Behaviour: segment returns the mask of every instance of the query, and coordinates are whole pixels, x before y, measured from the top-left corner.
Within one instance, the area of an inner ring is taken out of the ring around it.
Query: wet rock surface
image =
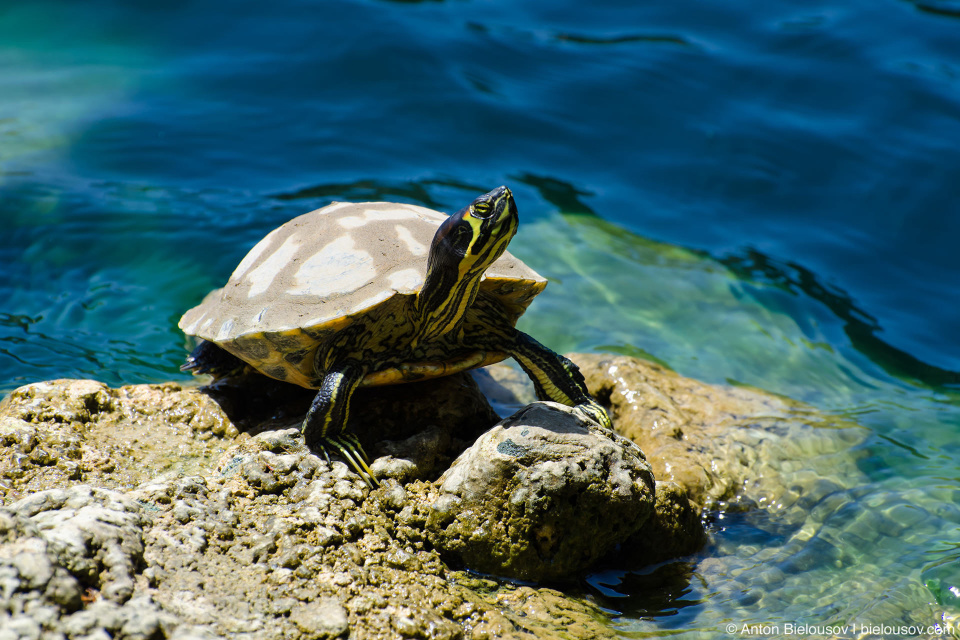
[[[584,571],[635,532],[650,518],[654,508],[654,478],[641,450],[629,440],[604,431],[569,408],[555,403],[534,403],[482,435],[438,480],[438,495],[430,503],[428,526],[431,541],[452,561],[483,572],[524,580],[548,581],[566,579]]]
[[[634,358],[601,354],[576,354],[576,359],[592,392],[607,405],[618,432],[637,443],[647,456],[657,481],[671,481],[683,489],[694,503],[710,508],[747,508],[759,504],[777,504],[786,509],[799,497],[790,498],[798,486],[828,494],[832,487],[821,485],[818,472],[803,473],[803,461],[834,455],[839,467],[851,467],[846,451],[862,440],[865,432],[854,424],[841,424],[836,418],[828,419],[807,406],[756,389],[705,384],[679,375],[659,365]]]
[[[684,520],[683,497],[690,497],[698,511],[702,509],[712,531],[730,527],[737,533],[714,537],[703,555],[664,565],[663,569],[685,567],[675,581],[644,575],[651,589],[672,588],[710,595],[710,602],[697,616],[699,627],[721,631],[730,620],[766,623],[768,610],[779,611],[783,620],[838,621],[852,625],[932,628],[935,623],[956,628],[957,613],[936,603],[934,595],[907,566],[923,566],[927,560],[919,549],[907,560],[900,554],[903,548],[918,548],[899,539],[955,530],[959,521],[956,487],[946,486],[932,501],[929,486],[918,492],[906,481],[898,492],[880,491],[864,470],[871,467],[868,429],[795,402],[754,389],[705,384],[685,378],[654,363],[621,356],[592,354],[574,356],[595,395],[609,407],[618,430],[641,445],[657,479],[658,516],[668,495],[679,508],[675,516],[664,518],[668,531]],[[672,541],[661,532],[649,537],[642,531],[624,545],[624,561],[637,552],[644,562],[655,562],[657,547]],[[663,633],[657,623],[637,618],[632,627],[639,635]]]
[[[599,531],[589,552],[571,565],[584,566],[619,539],[634,563],[695,551],[704,541],[700,507],[775,499],[788,510],[802,470],[785,482],[774,466],[795,456],[799,470],[807,448],[827,447],[813,433],[799,433],[787,403],[755,391],[755,398],[732,389],[731,404],[717,408],[725,393],[631,360],[589,359],[579,359],[593,388],[611,404],[614,418],[643,449],[649,460],[621,438],[608,439],[579,423],[563,432],[510,425],[474,446],[525,480],[514,483],[474,464],[460,461],[438,482],[439,474],[496,419],[472,382],[450,378],[424,402],[426,410],[400,409],[400,395],[358,427],[383,484],[372,492],[343,462],[329,462],[306,450],[296,427],[300,419],[297,391],[279,389],[255,400],[225,389],[200,390],[172,384],[109,388],[93,381],[60,381],[27,385],[0,403],[0,629],[11,637],[40,638],[613,638],[602,611],[581,598],[548,588],[505,584],[461,572],[459,562],[469,563],[466,509],[438,510],[437,502],[491,493],[494,500],[477,504],[472,517],[495,526],[495,513],[525,512],[525,533],[505,532],[518,546],[500,558],[521,558],[523,549],[536,549],[543,577],[552,577],[550,555],[567,562],[581,542],[551,522],[553,507],[561,509],[563,522]],[[705,407],[674,400],[677,412],[661,396],[685,385]],[[527,453],[549,443],[556,453],[538,458]],[[628,364],[647,376],[627,382]],[[754,457],[740,450],[748,445],[768,448]],[[640,408],[639,398],[653,398],[655,407]]]
[[[145,479],[164,472],[191,473],[214,460],[225,449],[227,440],[239,433],[218,404],[208,394],[173,383],[158,385],[135,385],[113,389],[93,380],[57,380],[27,385],[14,391],[0,403],[0,504],[8,503],[36,491],[52,487],[86,483],[108,488],[132,488]]]

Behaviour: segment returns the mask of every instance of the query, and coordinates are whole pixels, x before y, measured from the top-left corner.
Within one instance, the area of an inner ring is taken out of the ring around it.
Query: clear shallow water
[[[168,3],[164,5],[42,2],[0,7],[0,393],[39,379],[89,376],[113,384],[177,379],[184,350],[176,318],[226,277],[249,247],[278,223],[333,200],[403,200],[450,211],[499,183],[512,186],[523,222],[511,250],[553,281],[522,324],[554,349],[612,351],[652,356],[687,376],[756,386],[796,398],[866,427],[844,464],[823,469],[840,487],[797,515],[764,510],[715,523],[716,542],[703,556],[653,570],[621,567],[592,581],[591,592],[618,615],[610,623],[626,634],[722,635],[727,621],[830,623],[855,611],[878,623],[960,609],[948,586],[958,584],[958,437],[960,433],[960,212],[956,206],[960,181],[960,4],[925,2],[630,3],[392,2]],[[866,542],[856,523],[875,516],[909,524]],[[789,579],[771,580],[763,571],[787,564]]]

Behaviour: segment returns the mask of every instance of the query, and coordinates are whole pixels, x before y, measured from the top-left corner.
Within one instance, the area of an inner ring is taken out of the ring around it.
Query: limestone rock
[[[168,470],[191,471],[215,458],[225,447],[223,439],[234,437],[238,432],[215,402],[195,388],[185,388],[173,383],[158,385],[135,385],[112,389],[102,383],[90,380],[56,380],[27,385],[14,391],[0,403],[0,504],[9,503],[33,492],[52,487],[86,483],[108,488],[129,489],[158,474]]]
[[[318,639],[335,638],[345,634],[348,630],[348,619],[346,611],[336,599],[328,598],[318,602],[314,602],[295,608],[291,614],[291,620],[306,634]]]
[[[135,571],[142,562],[143,547],[140,506],[132,499],[114,491],[80,485],[67,489],[53,489],[36,493],[12,505],[9,510],[14,516],[27,517],[35,527],[51,565],[66,568],[71,575],[85,585],[99,590],[105,598],[123,603],[133,594]],[[44,570],[46,584],[52,576],[52,568]],[[21,570],[21,577],[27,575]]]
[[[455,509],[459,496],[430,481],[493,422],[470,384],[449,376],[443,388],[411,403],[436,404],[423,410],[402,407],[427,386],[397,385],[385,412],[357,420],[383,485],[372,492],[344,463],[308,452],[297,427],[312,394],[284,385],[263,395],[215,388],[200,390],[173,384],[110,388],[93,381],[57,381],[27,385],[0,402],[0,596],[0,630],[25,637],[74,638],[309,638],[313,637],[546,638],[610,638],[615,636],[599,608],[549,588],[501,583],[450,569],[433,543],[447,517],[452,541],[468,540],[472,534],[458,524],[481,515]],[[534,550],[560,548],[587,525],[600,532],[589,553],[601,552],[616,537],[635,563],[695,549],[702,537],[698,510],[705,504],[721,509],[744,508],[757,501],[789,522],[792,511],[805,516],[804,500],[833,490],[805,461],[852,443],[845,430],[815,430],[816,412],[759,392],[702,385],[640,361],[609,356],[576,358],[598,398],[610,404],[616,423],[643,446],[657,478],[655,503],[650,469],[632,446],[585,427],[508,437],[491,451],[528,476],[523,485],[503,485],[503,520],[482,520],[492,529],[516,522],[541,522],[540,537],[526,535]],[[525,451],[555,438],[574,442],[535,470]],[[598,450],[613,466],[597,466],[579,438],[602,438]],[[584,524],[598,494],[609,505]],[[551,512],[548,496],[564,526],[549,529]],[[452,426],[458,404],[471,420]],[[862,518],[851,525],[862,536],[872,522]],[[377,388],[361,404],[371,404],[386,389]],[[564,482],[583,491],[563,494]],[[517,520],[520,509],[534,517]]]
[[[581,572],[637,530],[652,515],[654,500],[654,480],[641,451],[629,441],[606,432],[566,406],[546,402],[530,405],[480,437],[440,478],[438,494],[431,506],[429,529],[432,541],[446,556],[475,570],[525,580],[560,580]]]
[[[685,488],[672,481],[657,481],[656,486],[656,500],[653,516],[622,545],[622,551],[637,565],[651,564],[665,560],[692,554],[700,550],[707,541],[707,534],[702,520],[700,508],[691,501]]]
[[[37,493],[6,508],[0,508],[0,598],[0,629],[16,629],[15,637],[33,637],[32,629],[56,630],[70,637],[115,637],[131,639],[167,637],[176,625],[176,617],[160,610],[148,595],[133,596],[136,577],[142,567],[144,547],[142,534],[145,521],[139,504],[129,497],[113,491],[80,485],[66,489],[53,489]],[[101,596],[84,609],[84,598],[93,591]],[[7,612],[19,612],[30,614],[8,616]]]
[[[824,495],[830,488],[817,489],[818,475],[812,472],[803,477],[787,477],[784,472],[795,461],[837,452],[845,455],[848,448],[861,440],[863,432],[854,425],[842,425],[834,418],[828,419],[802,404],[755,389],[706,384],[674,373],[663,366],[635,358],[605,354],[573,354],[593,394],[607,406],[618,432],[636,442],[645,452],[657,480],[676,482],[699,507],[726,509],[749,508],[762,501],[782,504],[797,482]],[[817,430],[821,424],[830,428]]]

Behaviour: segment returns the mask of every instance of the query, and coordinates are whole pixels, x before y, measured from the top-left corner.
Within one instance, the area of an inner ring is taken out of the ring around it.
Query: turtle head
[[[467,206],[453,214],[440,225],[431,243],[425,284],[417,296],[416,307],[420,324],[418,343],[443,334],[458,326],[467,308],[474,302],[483,272],[500,257],[515,234],[518,226],[517,208],[511,192],[507,187],[501,186],[477,198]]]
[[[501,255],[516,232],[518,224],[517,208],[511,192],[507,187],[502,186],[477,198],[467,206],[450,216],[438,229],[431,244],[430,261],[442,263],[446,268],[455,267],[463,275],[480,268],[481,273]]]

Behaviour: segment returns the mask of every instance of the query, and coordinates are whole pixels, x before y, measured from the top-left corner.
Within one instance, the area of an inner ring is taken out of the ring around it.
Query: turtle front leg
[[[596,401],[587,389],[584,378],[578,367],[569,359],[549,349],[527,334],[515,330],[515,337],[504,350],[514,358],[533,381],[539,400],[550,400],[573,407],[597,423],[612,430],[613,426],[609,416],[604,407]]]
[[[301,429],[308,447],[321,450],[326,456],[331,446],[344,457],[369,486],[373,487],[377,483],[367,463],[367,458],[356,436],[346,431],[351,399],[354,392],[365,376],[365,370],[357,364],[347,363],[327,371],[322,384],[307,413]]]

